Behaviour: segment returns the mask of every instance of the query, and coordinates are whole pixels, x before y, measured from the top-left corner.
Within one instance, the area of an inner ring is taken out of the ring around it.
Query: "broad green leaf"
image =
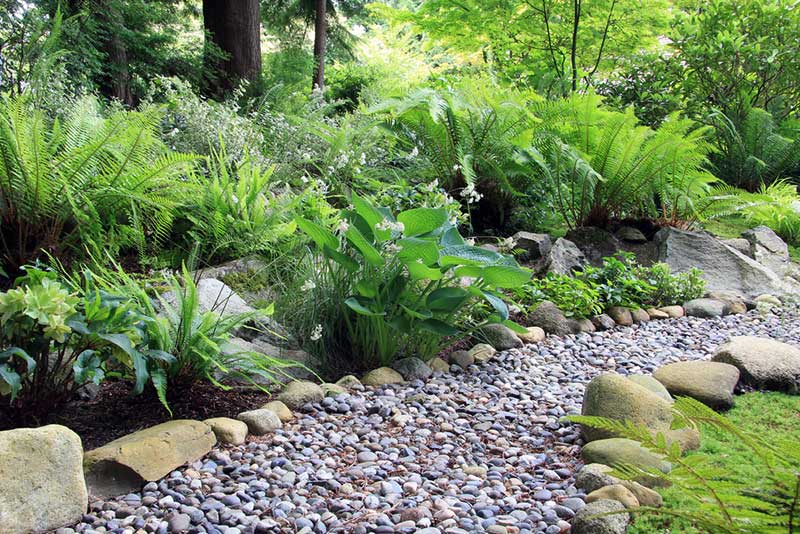
[[[401,261],[405,263],[412,263],[421,260],[425,265],[430,266],[437,262],[439,258],[439,247],[433,242],[429,240],[417,238],[407,238],[398,240],[397,244],[402,248],[398,255]]]
[[[509,311],[507,306],[503,300],[498,296],[494,294],[490,293],[486,291],[481,291],[482,295],[484,299],[488,301],[497,312],[503,321],[507,320],[509,316]]]
[[[439,228],[448,221],[448,215],[447,211],[443,209],[427,208],[416,208],[401,212],[397,217],[398,221],[404,224],[404,236],[417,236],[431,232]]]
[[[439,269],[428,267],[420,263],[415,262],[405,265],[411,278],[415,280],[439,280],[443,278],[443,274]]]
[[[366,261],[375,266],[383,266],[385,262],[379,251],[373,246],[355,226],[351,226],[345,234],[348,240],[359,250],[366,260]]]
[[[401,308],[410,316],[414,318],[422,320],[432,318],[432,313],[428,310],[415,310],[411,309],[406,306],[401,304]]]
[[[523,326],[509,319],[507,319],[502,321],[501,325],[502,324],[510,329],[516,333],[520,334],[524,334],[529,331]]]
[[[516,288],[524,286],[530,280],[532,273],[530,270],[508,265],[491,265],[483,268],[482,276],[483,280],[490,284],[491,286],[499,288]]]
[[[441,252],[440,265],[444,266],[457,265],[492,265],[500,262],[503,258],[502,254],[488,250],[473,246],[465,245],[457,245],[444,248]]]
[[[10,356],[16,356],[22,359],[26,362],[27,372],[31,372],[34,371],[37,365],[35,360],[29,356],[26,351],[18,347],[12,347],[2,351],[0,351],[0,360],[10,360]]]
[[[382,242],[391,238],[391,230],[379,230],[375,227],[380,224],[385,218],[378,209],[361,196],[354,193],[352,196],[352,201],[355,212],[359,214],[368,224],[374,233],[377,241]]]
[[[443,336],[453,336],[459,334],[459,330],[453,326],[440,320],[431,318],[433,319],[428,319],[419,323],[420,328],[433,333]]]
[[[426,302],[428,308],[434,311],[444,311],[448,312],[457,309],[469,296],[469,292],[464,289],[456,287],[443,287],[435,290],[428,295]]]
[[[163,369],[157,368],[152,370],[151,375],[151,380],[156,391],[158,399],[167,411],[172,415],[172,411],[168,404],[166,395],[168,382],[166,375]]]
[[[440,242],[441,246],[445,247],[452,246],[465,245],[466,243],[456,227],[451,226],[441,235]]]
[[[101,366],[101,361],[95,350],[85,350],[79,354],[73,366],[73,372],[75,381],[81,384],[90,381],[96,385],[100,384],[104,378],[105,374]]]
[[[316,223],[306,219],[298,218],[296,221],[299,228],[305,233],[321,248],[328,247],[335,250],[339,248],[339,242],[335,235],[326,228]]]
[[[357,313],[367,316],[372,316],[376,317],[385,315],[385,312],[375,312],[371,310],[360,302],[357,297],[348,297],[344,302],[348,307]]]
[[[482,276],[484,267],[476,265],[462,265],[454,268],[454,275],[458,277],[480,278]]]
[[[341,265],[349,272],[355,272],[359,270],[359,266],[358,262],[349,256],[336,250],[326,246],[324,246],[322,250],[324,255]]]
[[[377,294],[377,288],[375,284],[369,281],[361,280],[356,285],[356,289],[361,296],[369,298],[374,298]]]
[[[11,394],[11,400],[15,399],[21,388],[21,378],[19,374],[9,366],[6,364],[0,364],[0,379],[9,386]]]
[[[389,326],[395,330],[401,333],[407,333],[411,331],[411,327],[412,323],[410,319],[406,315],[402,314],[398,314],[388,322]]]
[[[342,210],[342,216],[363,235],[367,242],[374,244],[376,241],[374,231],[374,227],[369,224],[369,222],[356,212],[351,210]]]

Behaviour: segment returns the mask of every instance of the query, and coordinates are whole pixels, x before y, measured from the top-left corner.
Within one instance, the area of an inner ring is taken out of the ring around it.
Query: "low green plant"
[[[602,313],[603,309],[601,305],[599,293],[592,284],[578,278],[554,273],[548,273],[545,277],[532,280],[527,284],[513,291],[513,295],[516,301],[523,305],[527,309],[532,309],[544,300],[552,301],[567,317],[586,318]]]
[[[657,307],[679,304],[694,299],[702,297],[705,292],[705,282],[702,277],[702,273],[699,269],[693,268],[686,272],[673,274],[669,265],[662,263],[657,263],[649,267],[639,267],[635,269],[635,274],[653,288],[642,303]]]
[[[639,267],[633,254],[625,252],[620,252],[614,257],[607,257],[603,258],[601,267],[587,266],[576,277],[591,285],[598,292],[604,308],[615,306],[622,306],[636,308],[648,303],[650,296],[656,289],[648,280],[640,276]]]
[[[156,386],[163,380],[160,364],[173,365],[176,359],[168,353],[148,345],[148,318],[139,312],[130,300],[121,295],[99,289],[93,284],[90,274],[85,277],[85,292],[71,292],[50,272],[29,268],[26,276],[18,281],[18,286],[0,295],[0,384],[8,395],[11,405],[11,418],[18,423],[39,422],[70,399],[86,383],[100,384],[111,371],[130,372],[134,378],[133,394],[141,393],[149,380]]]
[[[723,436],[727,454],[735,453],[746,468],[748,476],[739,476],[743,465],[725,465],[726,457],[713,454],[695,453],[684,457],[677,443],[669,444],[662,433],[654,435],[649,429],[628,422],[588,416],[569,416],[566,420],[607,431],[638,442],[652,452],[663,456],[674,468],[669,472],[629,465],[616,465],[612,475],[630,480],[642,477],[656,477],[670,485],[670,498],[687,504],[675,507],[668,500],[662,508],[642,507],[626,511],[644,516],[655,515],[672,522],[692,525],[691,531],[712,534],[789,534],[796,532],[800,516],[800,452],[794,439],[771,432],[770,442],[747,428],[743,428],[694,399],[681,397],[673,403],[674,428],[689,427],[702,429],[706,432]],[[762,409],[755,418],[759,419],[765,415]]]
[[[520,328],[508,319],[509,312],[500,290],[521,287],[532,274],[517,265],[513,258],[467,244],[450,221],[446,209],[416,208],[400,212],[396,217],[387,209],[376,207],[358,195],[352,195],[353,208],[344,210],[335,232],[311,220],[299,219],[297,224],[314,242],[316,247],[308,257],[306,277],[298,289],[290,323],[309,351],[339,370],[360,370],[389,364],[398,356],[416,356],[427,360],[440,350],[444,339],[457,339],[490,322],[501,322],[515,328]],[[487,317],[475,317],[480,302],[488,303],[492,311]]]

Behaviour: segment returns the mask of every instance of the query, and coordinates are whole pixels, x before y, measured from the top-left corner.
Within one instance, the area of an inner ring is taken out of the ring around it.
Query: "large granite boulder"
[[[784,275],[790,266],[790,259],[788,246],[773,230],[766,226],[758,226],[742,233],[742,238],[748,241],[750,249],[750,256],[763,265],[774,271],[778,275]]]
[[[711,360],[733,365],[740,371],[742,381],[757,388],[762,389],[783,391],[794,394],[800,394],[800,348],[770,339],[747,336],[732,337],[729,342],[719,347]]]
[[[658,261],[668,264],[673,272],[685,272],[695,267],[701,270],[706,281],[708,290],[735,290],[750,298],[768,291],[779,295],[797,291],[798,285],[781,277],[769,268],[730,247],[708,234],[691,232],[670,228],[664,228],[657,233],[654,240],[658,248]]]
[[[581,227],[570,230],[566,235],[566,238],[575,244],[583,254],[591,265],[600,266],[604,257],[609,257],[613,256],[623,249],[623,244],[611,233],[603,229],[595,227]]]
[[[606,499],[621,502],[627,509],[638,508],[640,504],[635,495],[627,488],[619,484],[613,484],[596,490],[586,496],[586,502],[590,503]]]
[[[139,490],[145,482],[158,480],[182,465],[195,461],[208,453],[216,443],[216,438],[210,426],[200,421],[186,420],[173,420],[122,437],[94,450],[87,452],[84,457],[84,468],[90,493],[95,497],[104,498]]]
[[[725,363],[702,361],[685,361],[666,365],[655,371],[654,376],[673,396],[684,396],[693,398],[715,409],[729,409],[733,404],[733,392],[739,380],[739,372],[737,368]]]
[[[629,421],[637,425],[642,425],[654,432],[668,433],[673,417],[670,403],[652,391],[620,375],[614,374],[605,374],[593,378],[586,388],[582,409],[582,415],[595,416],[624,421]],[[614,436],[607,431],[583,426],[583,434],[588,442]]]
[[[530,325],[539,327],[544,330],[547,334],[562,336],[579,333],[579,326],[575,320],[566,317],[560,309],[553,303],[549,301],[543,301],[532,311],[528,315],[526,319]]]
[[[582,269],[588,262],[586,258],[579,248],[573,242],[563,238],[558,238],[553,245],[544,260],[542,272],[552,272],[558,274],[570,275],[574,272]]]
[[[646,236],[637,228],[629,226],[622,226],[616,231],[615,236],[620,240],[632,243],[645,243],[648,241]]]
[[[698,298],[685,302],[683,305],[686,315],[692,317],[707,318],[720,317],[726,314],[727,304],[723,301],[711,298]]]
[[[534,261],[546,256],[552,247],[552,240],[548,234],[543,234],[520,231],[512,236],[517,248],[523,251],[521,260]]]
[[[643,387],[649,390],[670,403],[674,400],[664,385],[652,376],[640,374],[635,374],[629,375],[626,378]]]
[[[625,534],[630,518],[623,504],[615,500],[599,500],[588,504],[578,511],[572,521],[571,534]]]
[[[87,507],[88,497],[82,465],[83,451],[80,437],[68,428],[57,425],[49,425],[37,429],[23,428],[0,432],[0,532],[7,534],[23,534],[48,531],[79,522]]]

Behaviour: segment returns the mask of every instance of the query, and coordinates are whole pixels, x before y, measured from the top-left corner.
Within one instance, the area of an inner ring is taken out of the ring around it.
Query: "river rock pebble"
[[[768,313],[757,312],[706,319],[690,317],[647,322],[600,332],[548,337],[543,341],[506,351],[465,370],[440,360],[449,372],[437,372],[429,379],[350,389],[349,393],[309,403],[282,427],[239,446],[213,449],[208,455],[126,496],[93,502],[80,523],[71,527],[78,533],[117,532],[169,533],[170,519],[182,514],[190,518],[189,532],[224,534],[299,532],[306,534],[329,532],[455,534],[490,531],[523,534],[568,532],[597,534],[591,517],[602,511],[625,511],[618,502],[603,500],[582,506],[589,488],[576,488],[575,473],[581,468],[580,449],[583,444],[578,426],[562,421],[563,416],[579,413],[586,385],[594,377],[607,373],[651,375],[656,369],[676,361],[708,360],[719,345],[740,334],[765,337],[800,346],[800,318],[794,309],[780,308]],[[605,532],[624,532],[628,514],[613,515]]]

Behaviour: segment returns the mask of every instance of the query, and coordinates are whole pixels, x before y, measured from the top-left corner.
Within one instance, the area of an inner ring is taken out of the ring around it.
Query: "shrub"
[[[669,265],[662,263],[657,263],[649,267],[640,267],[634,270],[637,275],[653,288],[641,304],[646,304],[657,307],[679,304],[694,299],[702,297],[705,292],[705,282],[702,278],[702,272],[695,268],[683,273],[672,274]]]
[[[376,208],[361,197],[353,195],[353,209],[342,211],[336,234],[311,220],[299,219],[298,226],[311,237],[316,246],[307,260],[307,270],[294,299],[283,307],[293,310],[287,321],[308,350],[321,359],[329,369],[360,370],[388,364],[398,356],[416,356],[427,360],[440,350],[443,340],[466,335],[488,322],[503,322],[513,327],[500,289],[519,287],[530,278],[530,272],[517,266],[513,258],[468,245],[450,223],[445,209],[417,208],[404,211],[394,217],[389,210]],[[489,317],[475,317],[479,302],[487,302],[493,310]]]
[[[599,293],[592,284],[580,279],[569,276],[552,273],[548,273],[544,278],[532,279],[529,283],[514,291],[514,298],[527,308],[532,309],[544,300],[552,301],[567,317],[575,317],[582,318],[591,317],[602,312]]]
[[[141,393],[148,380],[158,385],[163,377],[158,364],[172,364],[176,361],[170,354],[148,346],[148,321],[126,297],[95,288],[90,277],[86,278],[86,292],[72,293],[51,273],[29,268],[27,276],[18,281],[20,286],[0,295],[0,383],[10,395],[12,418],[21,423],[31,419],[37,422],[72,398],[76,391],[87,383],[100,384],[111,371],[130,371],[134,377],[133,394]]]
[[[599,294],[604,307],[621,306],[636,308],[649,302],[650,295],[657,289],[641,276],[634,255],[630,253],[622,252],[615,257],[605,257],[601,267],[588,266],[576,276],[594,287]]]
[[[100,114],[97,101],[89,97],[81,99],[64,121],[51,121],[23,95],[0,103],[0,253],[9,273],[39,256],[44,251],[58,255],[70,249],[82,250],[87,247],[100,246],[115,253],[122,248],[158,244],[169,232],[177,205],[191,197],[192,184],[185,178],[194,156],[167,151],[156,135],[159,113],[153,109],[140,112],[119,111],[104,119]]]
[[[769,443],[756,435],[736,426],[730,421],[694,399],[683,397],[673,403],[674,427],[710,428],[721,433],[748,451],[748,460],[760,466],[759,475],[742,480],[714,464],[715,455],[695,454],[683,457],[677,443],[668,443],[663,434],[653,435],[649,429],[626,422],[587,416],[568,416],[569,421],[609,431],[617,435],[638,441],[645,448],[664,457],[674,467],[668,474],[656,469],[639,468],[629,465],[617,465],[611,474],[620,478],[631,480],[644,476],[657,478],[672,486],[672,495],[694,503],[696,506],[676,508],[668,506],[661,508],[640,507],[633,512],[688,520],[695,527],[704,532],[717,534],[782,533],[791,534],[800,519],[800,510],[797,505],[800,500],[800,455],[794,441],[779,440]]]
[[[107,269],[94,277],[101,286],[113,288],[137,304],[146,319],[146,338],[151,349],[170,354],[172,358],[159,364],[158,380],[153,383],[163,405],[169,410],[167,398],[168,386],[180,391],[199,381],[207,381],[223,389],[228,389],[227,380],[235,379],[265,390],[264,383],[279,383],[279,379],[288,376],[285,369],[302,366],[297,363],[238,348],[227,343],[238,330],[261,317],[272,313],[272,307],[248,313],[221,314],[214,311],[202,311],[196,285],[190,273],[184,268],[180,276],[171,275],[153,281],[149,284],[169,292],[153,295],[139,282],[116,265],[116,270]],[[224,310],[226,301],[214,302],[214,309]]]

